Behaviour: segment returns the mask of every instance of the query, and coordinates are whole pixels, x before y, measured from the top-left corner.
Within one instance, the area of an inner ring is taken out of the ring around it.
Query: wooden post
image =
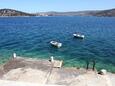
[[[86,66],[86,70],[90,69],[89,68],[89,61],[87,59]]]
[[[92,68],[94,72],[95,68],[96,63],[94,59],[93,62],[93,68]]]

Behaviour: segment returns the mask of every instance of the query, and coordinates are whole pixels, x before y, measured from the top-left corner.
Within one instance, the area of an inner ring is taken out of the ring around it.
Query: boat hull
[[[85,36],[84,35],[74,34],[73,35],[75,38],[84,39]]]
[[[57,42],[55,41],[51,41],[50,44],[55,47],[59,48],[62,47],[62,43]]]

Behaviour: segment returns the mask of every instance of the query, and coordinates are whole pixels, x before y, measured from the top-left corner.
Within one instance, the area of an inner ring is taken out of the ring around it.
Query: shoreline
[[[79,61],[73,62],[76,64],[71,64],[67,62],[64,60],[63,61],[63,66],[61,67],[65,68],[69,68],[72,69],[70,68],[79,69],[86,69],[86,63],[84,64],[80,64]],[[22,57],[20,58],[29,59],[35,61],[41,60],[39,61],[44,60],[42,61],[47,60],[48,61],[50,59],[47,58],[43,58],[42,57],[40,58],[41,57],[37,58],[33,57],[35,58],[31,57]],[[6,59],[2,62],[1,62],[0,66],[1,66],[7,63],[7,61],[8,63],[10,59],[11,61],[12,57],[11,57],[7,59]],[[105,69],[103,68],[99,68],[98,70],[97,66],[100,66],[96,64],[95,70],[98,71],[102,70],[100,69]],[[107,71],[113,74],[115,74],[115,71],[110,71],[109,69],[109,71],[105,68]],[[92,67],[91,64],[89,68],[91,71]],[[58,60],[62,60],[60,59],[55,59]],[[83,62],[85,62],[84,60]],[[102,64],[101,63],[101,65],[102,65]]]
[[[68,68],[68,69],[83,69],[86,70],[86,66],[84,67],[79,65],[79,64],[77,64],[78,66],[73,65],[72,64],[70,65],[70,64],[67,64],[67,63],[65,64],[64,60],[63,60],[63,64],[62,65],[63,68]],[[49,61],[50,58],[48,59],[48,58],[32,58],[32,57],[20,57],[19,55],[17,59],[19,58],[20,59],[21,58],[21,59],[27,59],[27,60],[31,60],[31,61],[42,61],[43,60],[43,61]],[[12,57],[11,57],[4,62],[0,64],[1,67],[2,65],[7,64],[9,61],[12,60]],[[115,71],[109,71],[107,70],[109,72],[113,74],[115,74]],[[100,69],[98,69],[95,67],[95,71],[100,71]],[[90,67],[89,70],[94,70]],[[59,60],[59,59],[56,59],[56,60]],[[67,65],[66,65],[67,64]],[[84,65],[84,64],[83,64]],[[86,65],[86,64],[85,64]]]
[[[0,16],[0,18],[10,18],[23,17],[27,18],[26,17],[28,18],[29,17],[90,17],[103,18],[115,18],[115,16],[109,17],[111,16],[79,16],[81,15],[75,16],[70,16],[72,15],[68,16]]]
[[[17,57],[19,58],[15,58],[11,59],[5,64],[0,68],[0,80],[3,80],[0,83],[0,84],[7,80],[10,81],[20,82],[24,82],[23,85],[25,82],[30,83],[35,83],[49,85],[58,85],[71,86],[75,86],[76,83],[79,86],[86,86],[87,83],[87,85],[96,86],[112,86],[111,84],[115,85],[114,84],[115,78],[115,74],[114,74],[107,72],[106,74],[102,75],[98,74],[98,72],[97,71],[87,70],[83,68],[78,69],[74,67],[68,68],[70,67],[62,67],[60,68],[52,67],[52,63],[48,60],[44,59],[40,60],[38,60],[31,58],[27,58]]]

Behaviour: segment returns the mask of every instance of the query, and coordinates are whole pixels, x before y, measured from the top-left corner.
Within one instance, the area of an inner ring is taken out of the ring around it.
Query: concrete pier
[[[52,62],[48,60],[39,59],[25,58],[20,57],[16,56],[16,58],[10,60],[1,67],[0,71],[1,75],[0,86],[27,86],[27,85],[28,84],[28,86],[36,86],[36,85],[45,86],[77,86],[75,85],[80,86],[112,86],[112,85],[114,86],[115,79],[115,75],[113,74],[108,74],[108,73],[105,75],[100,75],[93,71],[89,71],[85,69],[81,68],[80,69],[74,68],[64,68],[61,63],[62,63],[61,61],[53,59],[53,61],[54,65],[52,67]],[[33,84],[29,84],[27,83],[31,83]]]

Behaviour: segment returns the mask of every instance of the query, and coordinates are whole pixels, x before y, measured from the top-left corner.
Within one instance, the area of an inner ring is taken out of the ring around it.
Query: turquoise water
[[[115,72],[115,17],[1,17],[0,20],[0,63],[2,63],[6,61],[11,57],[13,52],[16,52],[17,54],[18,55],[27,57],[49,59],[49,57],[53,55],[56,59],[60,59],[64,60],[64,65],[66,66],[70,66],[85,67],[86,63],[87,60],[92,61],[92,60],[96,60],[96,66],[98,69],[103,68],[107,69],[109,71]],[[63,47],[59,49],[53,47],[48,43],[52,40],[56,40],[59,41],[63,43]],[[79,32],[85,34],[85,39],[83,40],[73,38],[73,33],[75,32]]]

